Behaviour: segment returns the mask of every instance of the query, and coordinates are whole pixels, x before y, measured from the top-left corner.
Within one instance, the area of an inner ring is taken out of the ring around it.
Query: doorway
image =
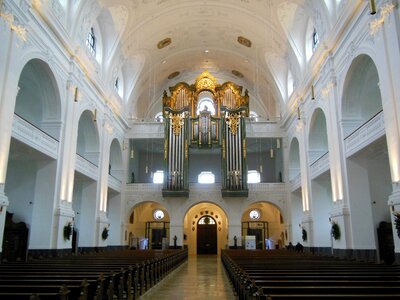
[[[199,219],[197,229],[197,254],[217,254],[217,225],[214,219],[210,216],[204,216]]]

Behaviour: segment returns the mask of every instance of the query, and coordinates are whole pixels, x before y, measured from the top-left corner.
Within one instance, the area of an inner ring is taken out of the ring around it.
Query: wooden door
[[[197,229],[197,254],[217,254],[217,225],[215,224],[198,224]]]

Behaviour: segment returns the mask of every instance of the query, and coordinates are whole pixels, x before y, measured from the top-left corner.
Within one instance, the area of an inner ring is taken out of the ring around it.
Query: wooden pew
[[[322,298],[337,299],[341,298],[362,299],[366,298],[385,299],[400,299],[400,268],[396,266],[378,265],[349,261],[339,260],[327,257],[315,257],[308,254],[296,254],[285,251],[262,251],[224,250],[221,257],[230,279],[235,289],[239,299],[299,299]]]
[[[164,277],[171,269],[176,267],[187,258],[187,250],[147,251],[136,251],[128,250],[81,256],[74,256],[36,261],[25,263],[18,262],[8,263],[0,265],[0,298],[7,295],[6,299],[20,299],[35,294],[41,299],[91,299],[136,299],[148,289]],[[62,284],[65,296],[60,291]]]

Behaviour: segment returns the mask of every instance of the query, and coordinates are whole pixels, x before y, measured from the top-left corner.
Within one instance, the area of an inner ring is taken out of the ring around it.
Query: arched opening
[[[220,254],[220,250],[226,248],[228,243],[228,220],[224,211],[218,206],[212,203],[207,202],[203,202],[195,205],[188,210],[184,218],[184,247],[188,247],[189,254]],[[202,224],[207,221],[205,220],[206,215],[209,223]],[[215,222],[215,225],[210,223]],[[215,237],[216,239],[216,246],[215,243]],[[215,230],[215,236],[214,233],[214,228]]]
[[[279,208],[268,202],[257,202],[247,207],[243,213],[241,218],[242,226],[242,235],[245,240],[245,245],[251,248],[248,244],[253,240],[255,241],[254,245],[256,249],[268,249],[270,250],[283,248],[287,239],[287,233],[286,231],[283,217]]]
[[[166,209],[161,205],[155,202],[144,202],[134,206],[128,217],[128,231],[131,238],[129,242],[130,249],[166,249],[169,247],[170,227],[170,218]]]
[[[291,181],[297,177],[300,176],[300,158],[299,143],[297,139],[298,138],[293,138],[293,139],[290,145],[289,158],[289,180]]]
[[[38,59],[33,59],[27,63],[23,69],[18,84],[19,90],[16,101],[15,110],[15,114],[35,127],[46,133],[46,134],[59,141],[61,124],[61,104],[57,84],[53,74],[48,65],[44,62]]]
[[[309,136],[309,156],[311,180],[311,200],[312,198],[311,208],[313,219],[313,236],[304,242],[309,246],[313,246],[317,247],[318,251],[326,252],[327,255],[331,252],[332,244],[332,240],[330,234],[331,225],[329,219],[333,206],[330,169],[320,174],[314,171],[319,162],[321,165],[325,160],[327,164],[329,164],[328,141],[326,121],[325,115],[321,109],[316,109],[311,117]]]
[[[99,155],[99,140],[97,127],[97,123],[95,120],[95,115],[91,111],[87,110],[82,113],[80,118],[78,127],[77,148],[77,154],[92,164],[98,167]]]
[[[392,191],[392,183],[389,164],[387,143],[385,135],[369,134],[372,130],[369,124],[373,123],[378,118],[383,120],[382,103],[379,86],[379,78],[376,66],[370,57],[366,55],[359,55],[351,64],[345,81],[342,108],[343,130],[346,145],[350,143],[354,146],[355,142],[352,138],[353,134],[361,133],[369,138],[356,148],[359,151],[346,153],[346,161],[349,192],[349,199],[351,214],[351,222],[353,237],[354,252],[356,257],[365,260],[372,261],[383,260],[389,263],[393,262],[394,256],[394,246],[391,222],[391,214],[387,204],[388,198]]]
[[[353,60],[346,76],[342,101],[342,114],[343,134],[345,138],[382,111],[382,104],[379,86],[379,79],[377,70],[375,65],[371,58],[366,55],[360,55]]]
[[[81,115],[78,126],[76,168],[74,177],[73,196],[73,200],[72,207],[75,213],[74,226],[77,235],[76,239],[78,248],[88,248],[93,247],[97,244],[96,225],[97,211],[98,209],[96,201],[97,197],[97,177],[100,146],[98,137],[97,124],[94,118],[94,114],[90,111],[86,110]]]
[[[29,256],[34,256],[37,249],[52,249],[53,235],[54,202],[57,166],[57,149],[60,132],[61,117],[61,106],[56,81],[48,65],[39,59],[33,59],[26,64],[21,73],[18,84],[20,89],[16,99],[12,134],[10,146],[4,191],[8,197],[9,205],[7,209],[10,219],[6,223],[4,231],[3,248],[3,258],[8,260],[25,259]],[[26,228],[19,232],[13,231],[15,223],[23,222]],[[48,149],[43,148],[44,144],[49,145]]]
[[[122,150],[119,141],[116,139],[114,139],[111,144],[110,150],[109,165],[109,175],[110,175],[116,179],[121,182],[123,177],[123,173],[122,154]]]

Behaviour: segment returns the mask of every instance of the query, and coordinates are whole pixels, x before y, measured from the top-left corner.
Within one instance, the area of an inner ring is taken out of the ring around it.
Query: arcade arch
[[[332,242],[330,234],[331,225],[329,219],[330,214],[333,208],[332,193],[330,169],[320,174],[314,174],[311,170],[311,190],[313,226],[313,233],[308,242],[307,240],[309,246],[317,245],[321,250],[324,249],[329,252],[332,246]],[[310,168],[320,160],[329,155],[328,148],[328,140],[326,120],[324,113],[319,107],[314,112],[311,119],[309,134],[309,154]]]
[[[30,252],[40,249],[51,249],[53,245],[53,232],[54,206],[57,165],[56,154],[51,157],[40,151],[44,150],[37,145],[33,145],[22,136],[12,134],[10,143],[5,188],[5,192],[8,197],[9,203],[7,211],[13,214],[13,222],[25,222],[29,231],[17,248],[14,248],[18,241],[7,241],[3,246],[3,258],[12,260],[18,258],[25,259],[27,254],[26,249]],[[32,59],[23,68],[18,82],[19,92],[16,97],[13,127],[19,126],[36,133],[44,139],[48,139],[55,143],[60,139],[61,106],[58,87],[50,67],[44,62],[39,59]],[[8,250],[8,245],[13,245],[13,250]],[[5,237],[9,229],[6,224]]]
[[[256,237],[256,249],[272,249],[284,247],[287,236],[287,231],[286,231],[283,217],[279,208],[268,202],[257,202],[248,206],[244,211],[241,218],[242,224],[242,235],[243,237],[251,235]]]
[[[362,259],[374,261],[378,259],[392,262],[394,258],[394,250],[390,211],[387,204],[388,198],[392,191],[392,184],[388,154],[386,135],[370,137],[361,149],[350,155],[346,154],[346,161],[350,210],[351,210],[351,226],[353,237],[353,244],[355,256]],[[352,61],[346,77],[342,99],[342,119],[345,142],[348,137],[357,132],[365,131],[369,124],[373,122],[375,118],[379,118],[383,116],[381,93],[380,92],[378,71],[372,59],[366,55],[360,55]],[[379,235],[377,229],[381,226],[384,230]],[[379,240],[386,241],[380,245]]]
[[[169,247],[170,229],[170,217],[166,208],[157,202],[148,201],[140,203],[133,207],[128,217],[129,246],[134,249],[161,249]]]
[[[186,213],[183,221],[184,233],[184,247],[188,247],[189,254],[220,254],[220,250],[226,248],[228,244],[228,219],[226,214],[220,206],[210,202],[203,202],[194,205]],[[204,226],[198,222],[203,217],[208,217],[211,223],[212,223],[211,219],[215,221],[215,226],[208,226],[210,228],[202,228],[207,226]]]

